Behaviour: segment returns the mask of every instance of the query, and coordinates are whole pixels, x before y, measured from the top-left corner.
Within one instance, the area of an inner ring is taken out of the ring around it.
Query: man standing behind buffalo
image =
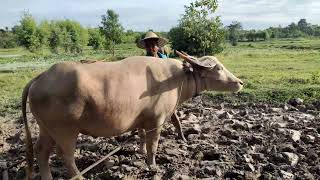
[[[146,51],[146,56],[150,56],[163,59],[167,59],[168,57],[168,53],[165,52],[165,48],[164,47],[168,42],[168,40],[164,38],[158,36],[158,35],[151,31],[150,31],[148,32],[147,32],[144,38],[139,41],[138,40],[137,47],[147,50]],[[177,130],[179,137],[184,141],[186,141],[182,131],[181,124],[175,111],[171,118],[171,121]]]
[[[168,58],[168,54],[164,52],[164,47],[168,42],[169,41],[164,38],[162,38],[156,35],[154,32],[150,31],[146,33],[145,37],[138,42],[137,45],[139,48],[147,50],[146,51],[146,56],[150,56],[166,59]]]

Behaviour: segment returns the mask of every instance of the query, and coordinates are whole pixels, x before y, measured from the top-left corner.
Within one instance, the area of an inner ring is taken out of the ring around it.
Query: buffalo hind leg
[[[144,154],[148,153],[147,152],[146,147],[146,134],[144,129],[139,128],[138,130],[138,134],[140,138],[140,142],[139,153]]]
[[[75,159],[74,154],[75,153],[77,137],[79,133],[77,132],[75,132],[67,128],[64,129],[69,130],[68,132],[62,132],[60,131],[58,137],[56,137],[60,140],[56,140],[57,145],[59,146],[59,150],[61,154],[61,156],[64,161],[66,167],[68,171],[71,178],[80,173],[75,163]],[[79,179],[83,179],[81,176]]]
[[[53,179],[50,171],[49,162],[49,157],[53,150],[55,144],[53,140],[49,135],[44,129],[40,127],[40,132],[39,137],[37,141],[35,146],[36,150],[36,156],[39,167],[40,175],[42,180],[49,180]]]
[[[176,111],[172,114],[171,119],[171,121],[175,128],[178,133],[179,138],[185,142],[187,142],[187,140],[186,140],[182,131],[181,124],[179,119],[176,113]]]

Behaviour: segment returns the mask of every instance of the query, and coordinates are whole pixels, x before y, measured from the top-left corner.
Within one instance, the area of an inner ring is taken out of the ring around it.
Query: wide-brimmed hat
[[[166,38],[162,38],[156,35],[154,32],[150,31],[146,33],[145,37],[138,42],[137,45],[140,48],[145,49],[145,40],[150,39],[156,39],[159,41],[157,42],[159,47],[163,47],[164,45],[168,43],[168,40],[164,39]]]

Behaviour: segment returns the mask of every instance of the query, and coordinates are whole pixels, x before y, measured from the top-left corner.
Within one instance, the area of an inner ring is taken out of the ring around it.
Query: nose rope
[[[194,71],[189,73],[193,74],[192,75],[195,82],[196,89],[194,94],[193,97],[196,97],[200,95],[200,90],[199,85],[200,87],[200,82],[199,77],[198,78]]]

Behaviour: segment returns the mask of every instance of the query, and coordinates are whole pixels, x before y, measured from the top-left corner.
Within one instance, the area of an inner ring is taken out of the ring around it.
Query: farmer
[[[146,33],[145,38],[141,39],[137,44],[138,47],[146,50],[146,56],[151,56],[165,59],[169,57],[168,56],[164,51],[164,45],[168,43],[168,41],[167,40],[156,35],[154,32],[150,31]]]

